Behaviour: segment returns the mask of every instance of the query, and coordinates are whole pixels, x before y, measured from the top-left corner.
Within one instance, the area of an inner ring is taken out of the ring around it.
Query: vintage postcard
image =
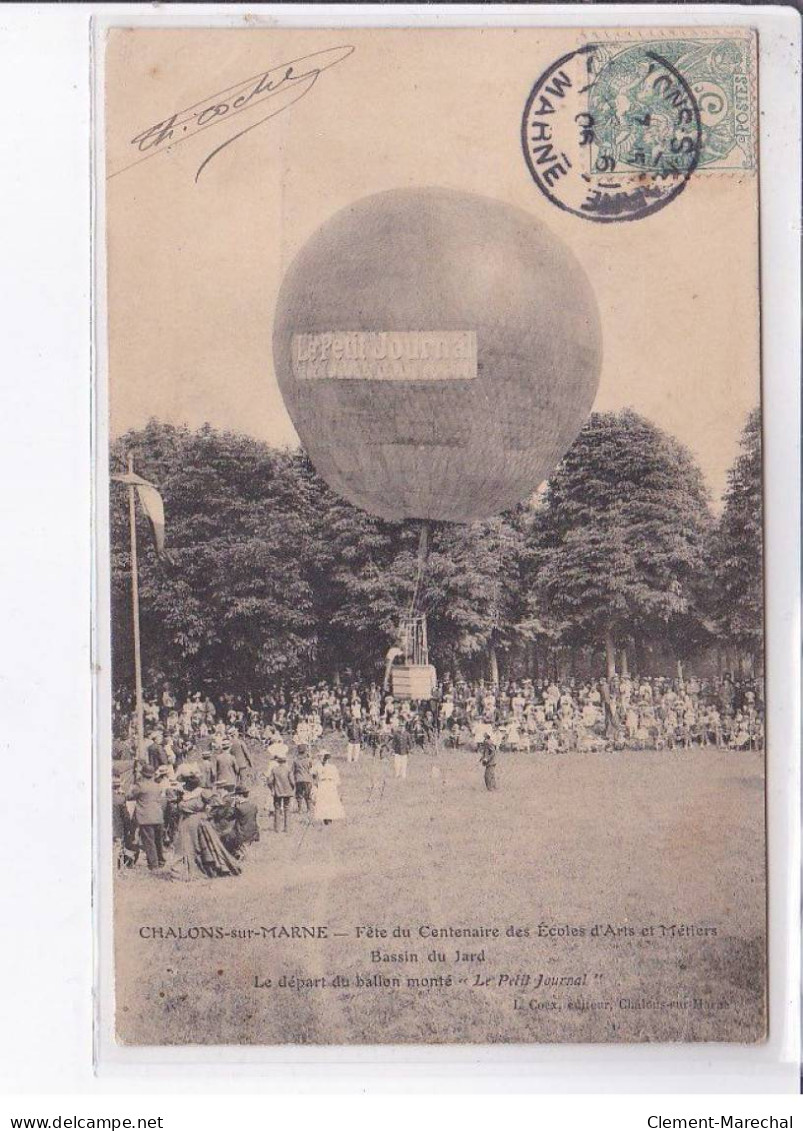
[[[104,32],[102,198],[108,380],[112,750],[102,769],[113,829],[101,852],[114,884],[115,1037],[124,1046],[761,1042],[767,1035],[762,469],[758,240],[757,41],[748,27],[284,28],[118,27]]]

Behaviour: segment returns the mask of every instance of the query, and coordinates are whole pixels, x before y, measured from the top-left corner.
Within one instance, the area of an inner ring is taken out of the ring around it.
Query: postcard
[[[112,750],[102,769],[114,827],[101,855],[114,880],[114,1029],[120,1046],[451,1045],[632,1042],[762,1042],[767,1034],[763,547],[756,32],[744,27],[295,28],[118,26],[103,33],[104,153],[97,184],[104,203],[105,351],[108,361]]]

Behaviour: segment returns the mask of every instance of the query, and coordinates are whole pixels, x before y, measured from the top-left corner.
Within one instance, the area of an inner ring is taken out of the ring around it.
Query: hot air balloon
[[[302,444],[320,475],[342,498],[386,520],[423,520],[418,583],[426,557],[426,522],[487,519],[529,497],[555,467],[584,424],[597,392],[601,362],[601,334],[595,297],[584,270],[567,247],[531,214],[499,201],[438,187],[389,191],[363,198],[329,218],[308,240],[289,267],[278,295],[273,338],[274,362],[281,392]],[[414,606],[401,631],[399,646],[408,667],[427,667],[426,625]]]

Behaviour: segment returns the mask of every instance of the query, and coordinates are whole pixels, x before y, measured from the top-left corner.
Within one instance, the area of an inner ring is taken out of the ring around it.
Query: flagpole
[[[144,713],[141,662],[137,543],[136,528],[135,485],[130,482],[128,486],[129,502],[130,540],[134,651],[137,736],[137,761],[142,762],[145,758],[144,723]],[[128,470],[130,476],[134,474],[133,454],[128,453]]]

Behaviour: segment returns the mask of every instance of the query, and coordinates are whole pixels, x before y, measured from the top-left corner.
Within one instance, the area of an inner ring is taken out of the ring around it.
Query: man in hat
[[[221,746],[216,758],[215,774],[217,788],[227,791],[233,791],[237,783],[237,768],[235,760],[231,753],[231,743],[229,739],[223,739]]]
[[[279,751],[275,755],[275,762],[268,777],[267,783],[273,795],[274,803],[274,832],[279,833],[280,815],[283,821],[283,832],[288,833],[288,822],[289,802],[295,791],[295,781],[292,770],[287,767],[287,753]]]
[[[303,743],[299,743],[296,748],[292,769],[294,779],[297,810],[300,813],[304,804],[308,813],[312,812],[313,767],[307,745]]]
[[[208,748],[201,751],[201,758],[194,763],[197,768],[197,772],[202,789],[210,789],[214,787],[216,782],[215,767],[212,750]]]
[[[149,765],[155,771],[159,766],[168,764],[168,754],[163,743],[163,732],[160,730],[154,730],[151,735],[151,742],[148,746],[146,752]]]
[[[129,800],[135,801],[134,818],[139,829],[141,843],[146,855],[149,871],[164,866],[163,837],[165,797],[162,786],[154,780],[154,769],[147,764],[142,767],[140,780],[127,795]]]
[[[162,842],[164,846],[170,846],[174,843],[180,818],[178,803],[184,784],[183,775],[178,777],[171,766],[162,766],[154,773],[154,782],[160,786],[164,800],[164,821],[162,833]]]
[[[228,728],[228,734],[230,742],[230,752],[233,758],[234,758],[238,782],[244,782],[244,772],[252,768],[252,763],[246,747],[238,732],[236,727],[232,726]]]
[[[289,747],[285,742],[280,731],[276,730],[272,738],[267,747],[267,760],[265,781],[268,781],[273,770],[277,764],[277,756],[281,753],[287,755],[289,752]],[[270,795],[269,807],[267,814],[269,817],[274,814],[273,795],[271,792]]]
[[[499,744],[499,736],[493,728],[489,728],[479,747],[481,765],[484,767],[484,781],[487,791],[496,791],[499,787],[496,773],[497,767],[497,759]]]

